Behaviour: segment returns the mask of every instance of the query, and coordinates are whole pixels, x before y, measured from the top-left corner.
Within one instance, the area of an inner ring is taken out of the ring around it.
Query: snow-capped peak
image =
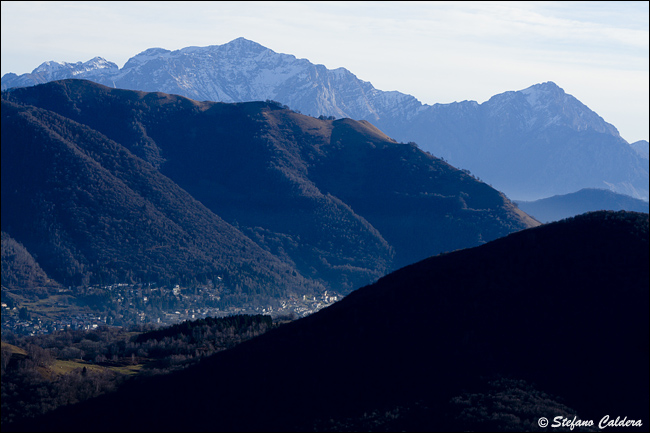
[[[247,39],[242,37],[239,37],[223,45],[226,46],[232,46],[232,47],[252,49],[267,50],[267,48],[263,46],[256,42]]]
[[[549,101],[566,95],[564,91],[553,82],[549,81],[544,83],[536,84],[520,91],[522,94],[526,95],[527,102],[533,107],[535,107],[548,104]]]
[[[97,56],[90,60],[82,64],[85,66],[92,66],[96,68],[97,69],[109,68],[110,69],[119,67],[114,63],[109,61],[108,61],[102,57]]]
[[[44,62],[32,71],[33,74],[52,72],[63,68],[71,64],[65,62],[49,61]]]
[[[79,62],[73,63],[53,61],[48,61],[43,63],[33,70],[31,74],[42,77],[48,81],[72,77],[76,77],[81,74],[91,74],[99,70],[106,72],[110,70],[118,71],[119,69],[116,64],[108,61],[101,57],[96,57],[86,62]]]

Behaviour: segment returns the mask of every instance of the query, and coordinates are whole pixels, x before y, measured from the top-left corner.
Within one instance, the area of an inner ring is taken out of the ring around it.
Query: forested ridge
[[[32,296],[34,290],[50,294],[42,282],[45,277],[77,294],[88,286],[106,287],[112,284],[155,284],[160,287],[206,287],[230,305],[276,306],[281,301],[334,294],[345,295],[395,269],[440,252],[473,246],[538,224],[497,191],[468,174],[419,149],[415,143],[397,143],[367,122],[305,116],[273,101],[231,104],[193,101],[179,96],[114,89],[83,80],[67,80],[2,92],[2,237],[21,245],[45,274],[38,281],[26,279],[18,269],[28,263],[3,265],[4,292]]]
[[[3,166],[3,226],[11,237],[19,237],[22,245],[28,244],[54,279],[67,286],[136,281],[175,284],[216,280],[218,276],[245,292],[273,291],[304,287],[308,290],[318,285],[297,278],[292,268],[261,249],[243,234],[210,211],[144,161],[94,131],[49,112],[34,108],[22,108],[3,100],[3,161],[7,161]],[[27,158],[26,151],[31,153],[28,170],[9,162]],[[19,131],[23,128],[36,131],[35,136],[23,137]],[[20,140],[21,148],[5,144]]]

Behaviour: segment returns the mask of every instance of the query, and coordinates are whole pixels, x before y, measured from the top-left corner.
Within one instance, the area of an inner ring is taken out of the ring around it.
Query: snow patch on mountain
[[[159,59],[162,60],[168,58],[171,51],[165,49],[159,48],[151,48],[144,51],[129,59],[126,63],[123,69],[128,70],[137,67],[153,60]]]

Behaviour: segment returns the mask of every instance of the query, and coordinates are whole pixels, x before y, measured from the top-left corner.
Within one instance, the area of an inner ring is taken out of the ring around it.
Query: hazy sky
[[[77,62],[100,56],[122,67],[129,58],[148,48],[159,47],[174,50],[189,46],[221,45],[239,37],[250,39],[276,52],[290,54],[333,69],[343,67],[381,91],[395,90],[412,95],[426,104],[471,100],[481,103],[498,93],[522,89],[541,82],[553,81],[616,127],[628,142],[649,138],[649,2],[404,2],[273,2],[186,2],[38,2],[2,1],[1,20],[1,72],[27,73],[46,60]]]

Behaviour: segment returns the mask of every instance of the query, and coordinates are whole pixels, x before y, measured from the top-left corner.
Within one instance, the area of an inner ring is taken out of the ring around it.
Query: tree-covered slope
[[[153,167],[119,144],[94,130],[51,112],[31,106],[23,106],[2,100],[2,229],[21,242],[50,276],[64,285],[106,284],[135,281],[173,284],[222,279],[232,294],[237,287],[245,294],[277,295],[281,291],[308,293],[318,286],[296,274],[295,270],[262,249],[239,231],[213,213]]]
[[[234,104],[198,102],[178,96],[113,89],[82,80],[65,80],[3,93],[6,99],[43,108],[80,123],[118,143],[189,193],[215,214],[234,226],[264,249],[279,258],[305,276],[337,291],[347,292],[376,279],[388,271],[440,252],[477,245],[537,223],[518,209],[499,192],[410,144],[396,143],[367,122],[319,119],[298,114],[272,101]]]

